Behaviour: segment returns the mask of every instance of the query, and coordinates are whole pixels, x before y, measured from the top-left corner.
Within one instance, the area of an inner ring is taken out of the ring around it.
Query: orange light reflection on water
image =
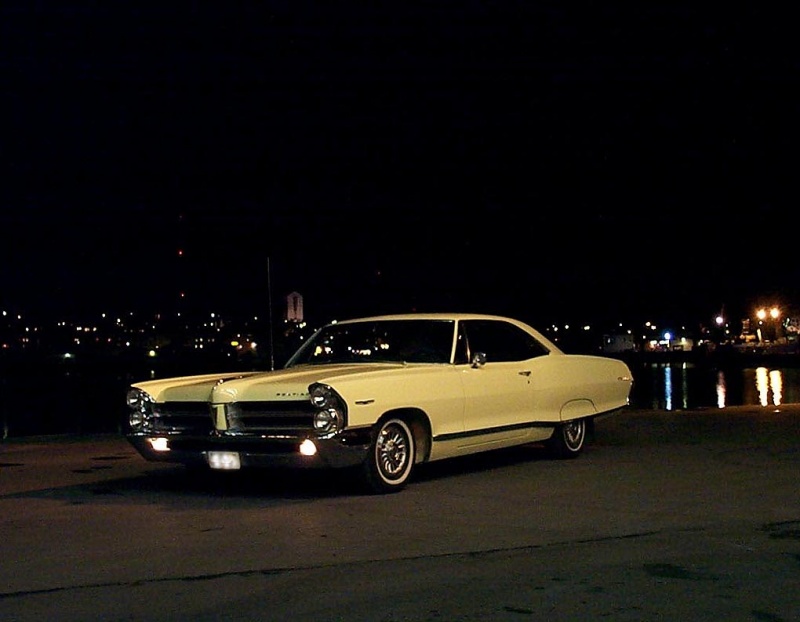
[[[780,370],[769,370],[764,367],[758,367],[755,375],[756,383],[756,387],[759,397],[759,403],[763,406],[767,406],[771,404],[776,406],[781,405],[783,390],[783,379]],[[770,394],[772,398],[770,403]]]
[[[726,404],[726,385],[724,372],[720,370],[717,373],[716,391],[717,401],[717,406],[720,408],[724,408]]]
[[[784,399],[784,379],[782,370],[770,370],[765,367],[757,367],[750,379],[754,381],[758,404],[762,406],[781,406]],[[666,410],[672,410],[676,406],[673,392],[677,389],[672,368],[668,366],[663,369],[663,386]],[[727,385],[724,371],[719,370],[716,375],[716,404],[718,408],[725,408],[727,404]],[[683,390],[682,394],[684,398],[682,407],[687,409],[686,398],[687,392],[686,381],[681,383]]]

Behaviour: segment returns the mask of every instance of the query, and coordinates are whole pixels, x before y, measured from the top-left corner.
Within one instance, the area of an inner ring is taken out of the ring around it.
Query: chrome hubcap
[[[381,433],[381,437],[378,444],[378,457],[382,472],[388,476],[395,476],[401,473],[406,463],[408,455],[408,449],[406,439],[402,433],[393,429],[386,429]]]

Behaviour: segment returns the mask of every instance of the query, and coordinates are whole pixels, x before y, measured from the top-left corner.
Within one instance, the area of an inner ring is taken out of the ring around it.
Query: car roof
[[[332,322],[333,323],[351,323],[367,321],[410,320],[473,320],[478,319],[499,320],[508,321],[514,323],[521,323],[520,320],[498,315],[471,313],[456,313],[434,312],[432,313],[412,313],[390,314],[353,318]]]
[[[472,313],[449,313],[437,312],[435,313],[408,313],[370,316],[331,322],[328,324],[354,324],[366,322],[401,320],[447,320],[451,321],[474,320],[486,320],[503,321],[516,326],[535,336],[549,348],[553,354],[564,354],[558,346],[541,332],[523,321],[505,316],[488,314]]]

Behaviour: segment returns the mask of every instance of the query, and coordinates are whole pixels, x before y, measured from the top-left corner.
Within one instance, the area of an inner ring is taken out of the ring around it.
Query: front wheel
[[[579,455],[583,449],[586,437],[586,419],[576,419],[567,422],[556,427],[555,431],[547,443],[547,447],[552,455],[557,458],[573,458]]]
[[[398,418],[390,418],[380,424],[362,468],[365,482],[369,490],[378,493],[396,492],[403,489],[406,485],[411,474],[415,459],[416,449],[414,438],[410,428],[406,422]]]

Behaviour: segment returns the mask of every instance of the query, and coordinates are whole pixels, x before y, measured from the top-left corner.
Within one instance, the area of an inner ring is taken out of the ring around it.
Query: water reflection
[[[664,366],[663,371],[665,406],[666,410],[673,410],[673,408],[688,409],[689,382],[688,363],[682,363],[680,364]],[[674,382],[679,384],[679,389],[674,388]],[[680,400],[678,406],[675,406],[675,400]],[[673,367],[677,368],[675,374],[673,374]],[[678,377],[673,380],[673,376]]]
[[[664,391],[666,402],[666,410],[672,410],[672,397],[673,393],[672,388],[672,366],[667,366],[664,370]]]
[[[727,396],[725,376],[724,372],[720,370],[717,373],[716,394],[717,398],[717,406],[721,408],[725,407],[726,403],[726,394]]]
[[[766,406],[770,405],[770,393],[772,396],[771,403],[776,406],[781,404],[783,379],[782,374],[779,370],[769,370],[763,366],[756,369],[755,379],[759,398],[759,402],[762,406]]]
[[[774,397],[773,402],[776,406],[782,403],[782,394],[783,376],[781,372],[777,370],[771,370],[769,376],[771,381],[771,385]]]
[[[778,406],[789,403],[800,403],[800,368],[789,367],[778,369],[770,369],[766,367],[717,369],[712,366],[699,365],[690,362],[650,363],[634,370],[635,380],[631,403],[636,407],[672,410],[715,407],[720,408],[745,405]]]

